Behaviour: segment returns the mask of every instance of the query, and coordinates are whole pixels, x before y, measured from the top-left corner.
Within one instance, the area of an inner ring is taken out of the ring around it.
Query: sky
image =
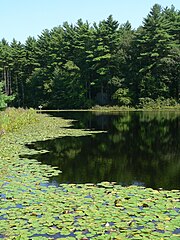
[[[164,7],[174,5],[176,9],[180,10],[180,0],[0,0],[0,39],[5,38],[10,43],[14,38],[22,43],[25,43],[26,39],[30,36],[37,38],[45,28],[50,30],[54,27],[61,25],[66,21],[71,24],[76,24],[77,20],[81,18],[84,21],[88,20],[89,23],[99,22],[105,19],[110,15],[121,24],[125,23],[128,19],[134,29],[141,25],[143,20],[148,14],[153,5],[157,3]]]

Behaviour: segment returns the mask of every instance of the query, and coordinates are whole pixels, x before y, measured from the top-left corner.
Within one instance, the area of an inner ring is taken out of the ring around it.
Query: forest
[[[96,105],[123,106],[131,107],[160,102],[166,105],[174,105],[179,103],[180,49],[180,11],[173,6],[164,8],[156,3],[151,9],[149,13],[143,20],[142,26],[134,30],[129,21],[123,24],[118,23],[111,14],[106,20],[91,24],[87,21],[79,19],[76,24],[71,24],[64,22],[62,26],[57,26],[50,30],[46,29],[36,38],[29,36],[24,44],[14,39],[10,44],[4,38],[0,42],[0,107],[9,106],[28,108],[36,108],[40,105],[45,109],[67,109],[90,108]]]

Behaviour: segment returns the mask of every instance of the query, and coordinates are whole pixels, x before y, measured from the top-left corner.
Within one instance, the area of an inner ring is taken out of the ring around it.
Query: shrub
[[[23,128],[24,126],[32,123],[38,121],[38,115],[35,110],[31,109],[25,110],[21,108],[17,109],[13,108],[7,108],[6,110],[1,112],[0,115],[0,131],[3,132],[11,132],[16,131]]]
[[[144,98],[139,98],[139,101],[138,108],[151,109],[160,109],[164,108],[173,107],[178,105],[175,99],[170,98],[166,99],[162,97],[159,97],[159,98],[155,100],[148,97]]]

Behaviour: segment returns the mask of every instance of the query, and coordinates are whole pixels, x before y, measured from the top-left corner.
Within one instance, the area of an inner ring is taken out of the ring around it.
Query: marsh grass
[[[4,111],[0,112],[0,130],[1,134],[8,132],[12,132],[23,129],[26,125],[34,123],[38,121],[39,121],[39,116],[36,112],[35,110],[31,109],[26,110],[21,108],[17,109],[13,108],[9,108]]]

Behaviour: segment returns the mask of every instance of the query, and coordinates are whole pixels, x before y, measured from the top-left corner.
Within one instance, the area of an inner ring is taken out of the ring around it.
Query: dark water
[[[179,145],[180,135],[179,126],[180,114],[173,112],[160,112],[156,113],[150,112],[127,112],[115,114],[109,114],[85,112],[55,112],[50,115],[59,116],[69,119],[75,119],[79,121],[74,122],[74,128],[81,128],[97,130],[104,130],[108,133],[95,134],[91,136],[79,137],[67,137],[33,143],[29,147],[37,149],[46,149],[51,152],[37,155],[32,157],[42,162],[54,166],[58,166],[62,173],[58,176],[50,180],[60,183],[85,183],[90,182],[95,183],[103,181],[114,181],[120,184],[125,185],[135,184],[153,188],[176,189],[180,189],[180,150]]]

